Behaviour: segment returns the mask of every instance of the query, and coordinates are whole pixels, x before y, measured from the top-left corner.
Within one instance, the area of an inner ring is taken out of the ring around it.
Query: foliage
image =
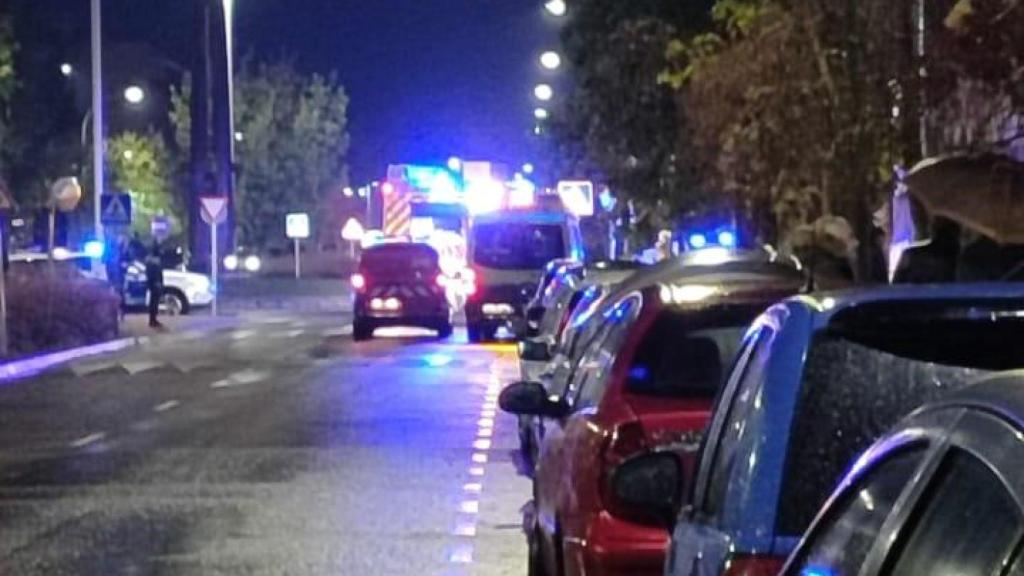
[[[551,120],[550,131],[555,149],[563,160],[562,172],[595,178],[607,182],[619,197],[633,199],[649,207],[661,206],[663,213],[697,206],[703,202],[699,188],[695,187],[685,143],[679,139],[682,128],[671,90],[657,80],[667,66],[665,47],[674,37],[687,35],[707,22],[709,2],[622,2],[610,0],[582,0],[575,3],[562,35],[571,85]]]
[[[13,264],[7,278],[8,325],[11,351],[14,356],[87,345],[115,338],[118,334],[119,299],[105,282],[86,279],[69,263],[58,264],[52,276],[45,263]]]
[[[926,58],[916,55],[912,3],[892,3],[887,0],[721,0],[713,11],[717,30],[690,40],[678,39],[668,44],[669,65],[661,76],[663,82],[679,89],[681,109],[686,113],[702,181],[754,221],[761,239],[788,245],[798,231],[820,218],[838,215],[849,221],[860,240],[862,273],[872,246],[871,214],[889,190],[893,165],[916,163],[922,150],[920,118],[929,123],[929,149],[947,153],[952,139],[941,136],[953,126],[960,145],[971,140],[991,142],[1002,130],[985,129],[1019,117],[1022,55],[1020,1],[966,0],[928,3]],[[961,127],[963,121],[980,125],[975,129]],[[929,71],[925,78],[917,73],[922,66]]]
[[[154,216],[162,215],[170,218],[174,230],[182,231],[186,220],[181,196],[174,193],[172,159],[162,137],[157,133],[140,134],[132,132],[125,132],[109,139],[107,143],[107,162],[110,167],[113,184],[116,190],[131,194],[134,214],[133,230],[145,236],[149,234],[151,221]]]
[[[328,191],[344,186],[347,181],[346,155],[349,145],[347,126],[348,97],[335,76],[302,75],[289,62],[283,61],[269,65],[243,65],[235,82],[235,108],[236,130],[242,137],[236,144],[236,154],[239,167],[236,195],[237,219],[241,243],[263,247],[281,236],[285,213],[299,211],[315,212]],[[187,81],[181,90],[173,93],[171,117],[179,147],[187,152],[189,139],[191,90]]]
[[[17,85],[15,74],[15,54],[17,50],[17,45],[15,41],[13,27],[9,20],[5,18],[0,18],[0,181],[3,180],[4,157],[5,145],[8,141],[8,135],[10,115],[9,104]]]

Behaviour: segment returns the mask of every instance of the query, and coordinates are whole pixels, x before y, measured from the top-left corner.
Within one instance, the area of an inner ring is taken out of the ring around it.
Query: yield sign
[[[219,224],[225,221],[227,217],[228,198],[224,196],[200,196],[201,210],[201,216],[205,223],[212,225]]]

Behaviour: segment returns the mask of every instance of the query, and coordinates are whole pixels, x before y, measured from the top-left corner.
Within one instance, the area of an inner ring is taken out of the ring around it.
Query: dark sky
[[[542,15],[541,0],[236,0],[238,54],[254,54],[262,59],[285,55],[294,57],[302,70],[321,72],[336,71],[351,97],[350,117],[352,140],[350,156],[354,182],[382,177],[388,162],[439,162],[451,155],[520,163],[531,160],[530,143],[533,104],[528,95],[541,74],[535,63],[538,52],[557,42],[557,32]],[[174,59],[188,63],[190,16],[183,0],[104,0],[105,34],[107,42],[147,42]],[[20,0],[72,37],[87,39],[87,0]]]

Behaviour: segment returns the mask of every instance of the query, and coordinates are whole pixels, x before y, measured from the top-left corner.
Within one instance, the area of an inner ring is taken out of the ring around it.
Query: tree
[[[567,95],[551,119],[550,133],[562,161],[562,172],[607,181],[619,198],[635,200],[650,208],[661,206],[666,213],[703,205],[704,199],[694,181],[687,143],[680,139],[681,116],[677,112],[671,89],[659,83],[659,75],[668,66],[665,47],[672,38],[693,33],[706,23],[708,2],[685,2],[582,0],[575,3],[562,35],[571,85]]]
[[[109,139],[107,143],[107,162],[110,167],[113,184],[119,191],[131,194],[134,214],[133,230],[143,235],[149,235],[151,221],[154,216],[167,216],[171,221],[174,230],[184,233],[187,222],[181,195],[174,193],[172,160],[162,137],[157,133],[140,134],[132,132],[126,132]]]
[[[5,146],[9,139],[8,135],[10,116],[9,105],[17,85],[15,74],[15,55],[17,48],[14,36],[13,27],[9,19],[0,17],[0,181],[3,180],[5,164]]]
[[[235,83],[236,152],[239,171],[236,193],[237,222],[240,242],[262,248],[283,235],[284,214],[300,211],[316,212],[330,190],[343,188],[347,183],[347,166],[345,159],[349,145],[347,126],[348,97],[335,76],[301,75],[287,60],[268,65],[243,64]],[[190,86],[187,81],[173,96],[171,119],[175,127],[178,146],[187,153],[190,125],[189,112]]]

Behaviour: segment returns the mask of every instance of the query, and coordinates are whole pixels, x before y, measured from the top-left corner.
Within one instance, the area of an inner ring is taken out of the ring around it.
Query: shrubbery
[[[52,275],[45,264],[25,265],[14,264],[7,275],[7,294],[10,355],[15,356],[92,344],[116,338],[119,332],[118,298],[107,283],[82,277],[73,268],[58,264]]]

